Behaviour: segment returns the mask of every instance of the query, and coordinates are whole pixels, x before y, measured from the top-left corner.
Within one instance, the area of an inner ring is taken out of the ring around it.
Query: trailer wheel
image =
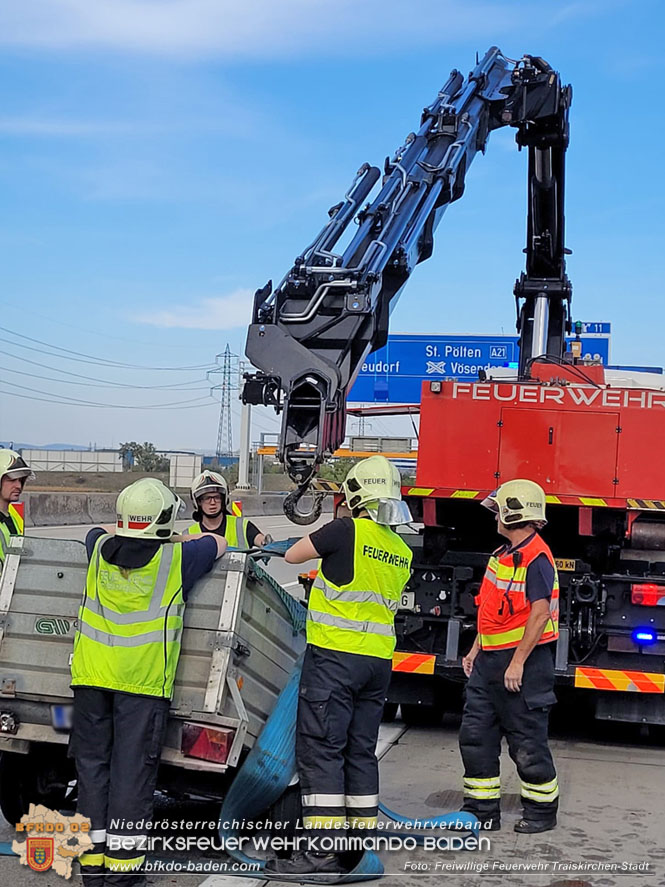
[[[42,804],[50,809],[58,810],[65,805],[69,783],[74,776],[73,769],[63,750],[58,749],[54,752],[49,746],[38,746],[26,754],[4,752],[0,753],[0,809],[5,819],[13,825],[20,821],[21,817],[28,812],[31,803]]]
[[[402,703],[401,708],[402,720],[409,726],[437,726],[441,723],[445,710],[443,706],[439,704],[408,704]]]
[[[396,717],[399,704],[391,702],[385,702],[383,710],[382,718],[382,722],[389,723],[393,722]]]

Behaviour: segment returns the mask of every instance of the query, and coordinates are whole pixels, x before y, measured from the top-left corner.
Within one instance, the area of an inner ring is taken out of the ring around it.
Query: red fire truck
[[[449,381],[423,383],[416,485],[404,489],[413,516],[425,526],[418,540],[417,564],[397,620],[398,650],[390,701],[403,703],[403,714],[414,721],[436,720],[442,712],[449,689],[445,679],[459,677],[460,656],[470,648],[475,632],[475,597],[489,553],[497,541],[494,519],[478,503],[502,481],[520,476],[534,479],[547,491],[548,524],[543,533],[556,556],[561,586],[560,637],[555,654],[559,682],[594,691],[595,714],[598,718],[665,724],[665,462],[658,458],[653,442],[665,439],[665,390],[648,386],[659,379],[590,366],[533,361],[528,380],[497,378],[472,383]]]
[[[660,459],[658,441],[665,441],[665,392],[649,374],[621,374],[583,361],[565,339],[573,330],[570,313],[571,286],[565,270],[564,221],[564,171],[571,90],[543,59],[527,56],[514,63],[492,47],[466,79],[456,70],[425,111],[418,132],[410,134],[383,170],[364,165],[341,203],[330,210],[330,220],[273,292],[271,283],[257,292],[246,352],[260,372],[246,380],[245,401],[271,405],[283,414],[279,454],[297,487],[284,509],[297,523],[308,523],[320,514],[320,506],[305,514],[299,504],[324,458],[338,448],[345,434],[345,397],[367,355],[386,343],[390,312],[415,265],[432,255],[434,231],[448,205],[462,196],[466,171],[494,128],[513,125],[518,146],[528,150],[526,269],[515,284],[520,352],[519,369],[480,374],[477,382],[431,381],[423,383],[416,485],[403,490],[422,532],[408,537],[414,549],[414,571],[396,622],[398,639],[389,701],[411,722],[438,719],[453,682],[461,680],[460,656],[469,650],[476,630],[474,601],[488,557],[497,544],[495,523],[478,502],[505,480],[524,476],[543,485],[548,497],[548,524],[543,534],[557,557],[561,586],[560,638],[555,652],[558,681],[590,691],[597,718],[665,724],[665,461]],[[332,251],[354,217],[359,229],[343,251]],[[381,177],[379,194],[363,204]]]

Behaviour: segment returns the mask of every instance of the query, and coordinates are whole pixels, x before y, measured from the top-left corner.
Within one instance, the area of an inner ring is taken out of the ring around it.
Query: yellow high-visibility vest
[[[410,576],[412,553],[408,546],[394,531],[369,519],[354,519],[355,534],[353,579],[347,584],[339,586],[331,582],[320,568],[310,594],[307,617],[307,642],[316,646],[339,651],[391,659],[395,646],[394,618],[399,606],[401,594]]]
[[[96,543],[88,569],[86,588],[79,611],[79,624],[75,638],[71,669],[73,686],[89,686],[151,696],[171,698],[180,648],[185,603],[182,592],[182,543],[163,543],[146,566],[126,571],[104,561],[100,548],[110,536],[102,536]]]
[[[10,542],[11,536],[9,528],[4,522],[0,522],[0,564],[3,564],[6,554],[6,549]]]
[[[24,535],[24,505],[21,503],[10,503],[8,507],[8,515],[12,520],[16,529],[16,533],[12,534],[6,523],[0,521],[0,563],[4,562],[6,548],[8,547],[12,535],[16,535],[20,536]]]
[[[247,529],[249,520],[238,517],[227,515],[226,520],[224,535],[229,547],[238,548],[248,548]],[[189,534],[194,534],[210,532],[201,523],[194,523],[187,528],[186,532]]]

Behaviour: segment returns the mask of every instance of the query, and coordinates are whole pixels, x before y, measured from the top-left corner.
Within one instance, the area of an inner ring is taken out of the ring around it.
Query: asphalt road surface
[[[561,789],[559,825],[555,831],[533,836],[516,835],[511,828],[519,816],[519,789],[514,767],[506,753],[503,759],[503,829],[483,835],[483,846],[478,850],[450,850],[445,843],[452,835],[441,831],[429,834],[440,843],[437,849],[387,849],[379,853],[387,872],[381,882],[386,887],[450,885],[456,887],[660,887],[665,887],[665,729],[592,722],[581,696],[575,707],[556,706],[553,717],[552,743]],[[457,745],[459,713],[452,711],[439,728],[404,728],[400,721],[381,727],[381,797],[386,806],[408,816],[430,817],[458,809],[461,801],[461,766]],[[169,873],[149,876],[149,884],[164,887],[257,887],[265,882],[258,876],[243,878],[221,875]],[[25,887],[52,887],[63,882],[52,872],[39,874],[19,865],[15,858],[1,857],[0,884],[16,884]],[[157,810],[172,819],[216,817],[209,805],[193,811],[160,798]],[[256,520],[260,527],[278,539],[304,532],[279,516]],[[274,559],[270,568],[276,578],[293,592],[299,592],[296,580],[298,569]],[[83,539],[87,527],[31,529],[34,534]],[[15,830],[7,823],[0,830],[0,841],[11,841]],[[197,853],[196,860],[204,860],[205,854]]]

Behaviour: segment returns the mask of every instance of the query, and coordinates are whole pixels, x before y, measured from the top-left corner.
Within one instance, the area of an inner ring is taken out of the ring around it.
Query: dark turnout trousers
[[[77,811],[91,820],[91,837],[94,843],[92,851],[81,856],[80,861],[84,881],[90,885],[105,883],[125,887],[143,884],[146,878],[138,872],[145,859],[141,838],[147,834],[147,829],[140,824],[152,819],[158,768],[169,708],[169,700],[93,688],[75,687],[71,753],[75,759],[78,785]]]
[[[391,677],[391,660],[324,649],[309,645],[306,651],[300,684],[296,743],[296,755],[302,795],[303,821],[306,828],[312,829],[312,837],[321,837],[325,834],[340,838],[349,833],[339,829],[347,823],[351,828],[365,831],[375,829],[378,810],[378,764],[375,752],[385,697]]]
[[[500,775],[499,762],[502,736],[506,737],[510,756],[515,763],[520,780],[524,819],[531,821],[549,820],[556,815],[559,795],[556,772],[548,743],[548,721],[550,708],[557,701],[554,692],[554,666],[552,644],[536,646],[526,661],[521,692],[509,692],[504,686],[504,675],[515,650],[481,651],[477,656],[466,690],[466,697],[459,739],[464,768],[464,809],[474,814],[482,821],[500,817]]]

